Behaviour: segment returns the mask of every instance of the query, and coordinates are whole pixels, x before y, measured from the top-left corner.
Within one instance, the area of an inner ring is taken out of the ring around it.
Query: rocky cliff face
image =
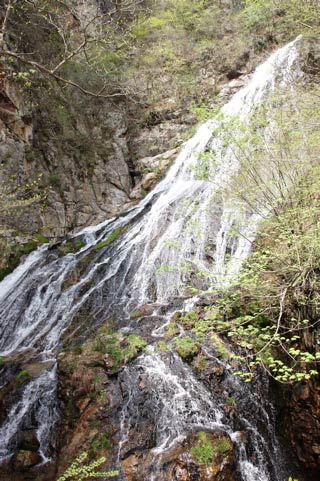
[[[1,179],[5,184],[12,174],[17,185],[37,181],[45,199],[40,206],[36,203],[20,213],[17,208],[1,218],[2,227],[11,238],[11,244],[22,242],[21,234],[29,236],[38,231],[50,238],[60,237],[118,214],[142,196],[161,176],[172,160],[176,150],[190,134],[190,130],[198,120],[196,114],[189,112],[195,97],[190,95],[188,71],[182,73],[183,78],[177,81],[175,77],[178,73],[173,70],[159,74],[160,65],[151,66],[148,71],[143,63],[146,45],[137,47],[133,44],[122,73],[127,78],[121,80],[125,94],[107,100],[84,95],[76,89],[65,91],[65,86],[48,77],[36,82],[25,80],[28,71],[12,75],[11,67],[2,69],[0,89],[0,156],[8,168],[0,170]],[[251,52],[244,48],[237,57],[224,61],[218,68],[216,57],[213,62],[214,50],[207,51],[196,59],[194,65],[200,73],[194,88],[201,93],[201,97],[212,97],[218,92],[225,81],[245,73]],[[40,24],[37,33],[26,27],[21,36],[24,43],[20,45],[18,39],[16,47],[22,49],[37,50],[38,60],[48,64],[61,47],[60,43],[48,45],[46,26]],[[97,7],[105,14],[114,10],[114,2],[92,2],[70,2],[74,13],[65,26],[67,32],[77,35],[80,27],[95,16]],[[147,2],[136,2],[136,10],[129,9],[117,17],[118,22],[126,21],[129,26],[131,15],[138,15],[140,6],[154,8]],[[153,70],[157,80],[154,96],[146,84]],[[94,36],[95,27],[100,27],[98,18],[91,24],[87,34]],[[179,83],[185,91],[186,98],[180,98]],[[90,84],[90,72],[83,71],[83,75]],[[230,47],[230,34],[226,33],[225,43]],[[224,8],[232,10],[232,2],[227,2]],[[135,50],[141,60],[135,61]],[[219,35],[214,30],[207,35]],[[54,36],[50,42],[57,41]]]

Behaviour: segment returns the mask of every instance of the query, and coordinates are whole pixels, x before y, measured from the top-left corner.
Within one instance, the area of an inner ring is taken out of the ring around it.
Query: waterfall
[[[221,194],[221,190],[231,182],[239,167],[239,161],[234,155],[223,130],[219,130],[221,114],[200,126],[192,139],[188,141],[163,179],[140,203],[121,216],[85,229],[69,240],[82,240],[82,247],[76,252],[70,252],[60,257],[55,250],[44,246],[28,256],[20,266],[0,283],[0,355],[5,358],[18,354],[44,364],[41,375],[26,384],[20,395],[20,399],[13,405],[4,424],[0,428],[0,461],[9,458],[15,445],[15,438],[29,412],[34,410],[41,455],[45,463],[50,459],[50,433],[57,419],[56,394],[56,366],[48,367],[46,363],[53,360],[62,338],[79,314],[83,314],[90,322],[89,330],[112,316],[126,320],[132,310],[149,303],[169,304],[173,298],[186,296],[188,286],[192,286],[192,280],[200,272],[204,273],[203,288],[229,283],[250,251],[261,217],[258,213],[235,206],[231,207]],[[135,365],[124,370],[122,377],[134,392],[135,372],[142,369],[158,387],[162,396],[155,408],[158,414],[156,434],[157,452],[161,452],[182,436],[189,425],[220,426],[232,435],[232,430],[222,423],[221,406],[195,378],[189,368],[176,358],[174,362],[178,373],[173,373],[163,359],[156,353],[141,356]],[[248,124],[255,109],[264,102],[278,86],[288,84],[300,76],[298,39],[273,53],[267,61],[257,68],[246,86],[239,90],[221,110],[222,115],[236,117]],[[239,446],[239,463],[243,481],[271,481],[270,476],[263,465],[263,458],[255,465],[248,460],[243,446]],[[201,180],[197,174],[199,159],[204,152],[214,152],[208,180]],[[132,395],[122,414],[122,443],[130,424],[128,417],[135,399]],[[235,223],[242,236],[232,236],[229,231]],[[68,282],[75,271],[81,274],[72,282]],[[154,480],[162,479],[153,473]],[[175,401],[168,406],[167,399]]]

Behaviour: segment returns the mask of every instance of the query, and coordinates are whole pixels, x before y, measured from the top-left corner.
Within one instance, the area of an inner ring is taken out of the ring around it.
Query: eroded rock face
[[[282,424],[286,435],[289,440],[291,449],[295,452],[296,456],[308,477],[306,478],[311,481],[319,479],[320,471],[320,388],[319,384],[316,380],[312,380],[299,383],[281,393],[284,404],[282,408]]]
[[[317,481],[320,476],[320,391],[319,376],[314,376],[309,380],[305,380],[289,386],[284,385],[276,386],[275,398],[279,406],[279,421],[282,430],[288,441],[288,445],[290,452],[294,452],[303,472],[301,478],[305,475],[308,481]],[[317,327],[309,329],[305,329],[299,341],[299,348],[302,351],[317,352],[319,349],[319,329]],[[300,314],[294,311],[294,316],[301,315],[306,319],[312,320],[317,326],[318,314],[314,307],[305,311],[303,307],[299,306]],[[307,369],[319,370],[318,363],[307,365]]]
[[[291,405],[290,414],[292,422],[289,434],[292,442],[295,447],[298,457],[303,464],[309,469],[319,468],[320,464],[320,386],[315,383],[302,383],[294,387],[290,404]]]

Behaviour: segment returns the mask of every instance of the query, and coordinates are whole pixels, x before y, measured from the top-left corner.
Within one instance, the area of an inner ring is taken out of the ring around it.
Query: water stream
[[[56,251],[45,246],[30,254],[20,266],[0,283],[0,356],[7,357],[25,355],[45,364],[41,374],[27,383],[0,429],[0,461],[9,458],[14,450],[16,436],[30,411],[35,412],[37,431],[43,462],[50,460],[50,435],[57,419],[56,380],[56,367],[54,362],[48,368],[48,361],[53,361],[64,334],[80,316],[90,320],[89,329],[102,323],[111,316],[126,320],[133,309],[151,303],[168,304],[175,298],[186,296],[186,288],[198,282],[198,273],[203,272],[201,287],[208,288],[213,285],[229,283],[250,251],[261,217],[257,213],[236,205],[221,192],[231,182],[240,166],[229,140],[219,126],[221,115],[202,125],[192,139],[188,141],[162,181],[136,206],[120,217],[110,219],[97,226],[87,228],[72,238],[82,241],[83,245],[78,252],[59,257]],[[156,414],[155,423],[156,441],[155,456],[164,451],[194,425],[210,428],[220,426],[236,440],[233,428],[222,423],[221,406],[176,355],[170,365],[158,353],[142,355],[134,365],[126,368],[122,374],[122,379],[131,393],[122,412],[122,444],[130,425],[130,410],[134,410],[137,373],[142,371],[157,388],[157,398],[150,401]],[[222,109],[223,116],[235,116],[246,124],[257,107],[267,100],[277,86],[288,84],[302,75],[299,66],[299,39],[273,53],[254,73],[246,86],[239,90]],[[262,440],[247,420],[257,452],[255,463],[249,461],[243,444],[239,443],[238,451],[239,467],[243,481],[283,481],[275,467],[267,468]],[[199,180],[196,170],[203,152],[214,152],[208,180]],[[162,476],[156,469],[151,478],[160,481]],[[101,242],[109,240],[112,234],[113,242],[100,249]],[[68,282],[75,271],[81,273],[72,283]],[[235,224],[240,235],[233,235],[230,230]],[[241,136],[240,131],[233,135]]]

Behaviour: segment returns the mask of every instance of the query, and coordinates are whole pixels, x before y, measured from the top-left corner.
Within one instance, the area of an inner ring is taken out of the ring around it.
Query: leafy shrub
[[[89,463],[85,463],[88,456],[87,452],[82,452],[75,460],[67,469],[64,474],[57,479],[57,481],[65,481],[69,480],[76,481],[85,481],[94,478],[113,477],[118,475],[120,473],[117,471],[110,471],[106,472],[102,471],[97,471],[97,468],[106,461],[106,457],[102,457],[95,461]]]

